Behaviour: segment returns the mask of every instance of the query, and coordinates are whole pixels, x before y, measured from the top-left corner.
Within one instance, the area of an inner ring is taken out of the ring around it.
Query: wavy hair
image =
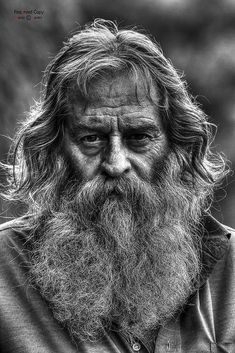
[[[108,73],[126,71],[135,75],[139,73],[143,74],[149,83],[157,86],[160,93],[160,108],[162,119],[166,129],[171,148],[175,154],[181,170],[181,180],[185,183],[192,183],[192,192],[205,195],[210,198],[214,189],[221,181],[227,172],[226,163],[221,155],[213,153],[211,149],[211,143],[213,139],[212,126],[207,120],[206,116],[188,93],[186,85],[169,60],[165,58],[158,44],[151,38],[135,29],[119,30],[115,23],[98,19],[71,37],[47,67],[44,77],[44,90],[41,101],[32,108],[27,120],[23,123],[12,147],[8,167],[10,171],[9,178],[9,197],[22,201],[28,205],[30,211],[45,208],[49,200],[54,200],[61,186],[70,181],[72,177],[69,173],[69,168],[63,154],[64,128],[69,115],[68,106],[69,89],[76,83],[81,96],[87,99],[91,81]]]

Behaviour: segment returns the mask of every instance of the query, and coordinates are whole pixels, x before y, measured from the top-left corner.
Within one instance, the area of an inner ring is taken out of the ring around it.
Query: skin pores
[[[127,174],[136,176],[145,180],[149,180],[152,173],[152,168],[162,161],[166,154],[168,149],[168,143],[166,134],[163,128],[157,104],[159,99],[157,89],[153,87],[149,88],[145,80],[140,76],[138,80],[125,74],[118,73],[113,77],[109,76],[95,81],[89,88],[89,100],[85,104],[79,97],[75,90],[70,98],[70,110],[72,114],[68,119],[65,140],[65,149],[75,169],[79,174],[79,178],[85,181],[91,180],[98,175],[102,174],[109,178],[121,177]]]

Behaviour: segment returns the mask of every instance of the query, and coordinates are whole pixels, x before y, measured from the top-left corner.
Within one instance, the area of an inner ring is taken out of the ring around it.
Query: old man
[[[3,225],[1,229],[0,309],[1,331],[0,348],[3,353],[68,353],[185,352],[235,352],[235,327],[234,242],[231,229],[223,226],[210,216],[209,211],[214,189],[218,186],[227,172],[224,160],[210,148],[212,138],[211,127],[204,114],[188,94],[184,83],[154,41],[135,30],[119,30],[113,22],[97,20],[73,36],[49,65],[45,77],[45,91],[40,103],[35,106],[16,137],[9,174],[9,198],[22,202],[28,207],[24,216]]]

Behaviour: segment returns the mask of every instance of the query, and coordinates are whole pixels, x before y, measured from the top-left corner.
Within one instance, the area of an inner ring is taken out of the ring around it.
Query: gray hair
[[[44,78],[45,89],[41,102],[33,107],[27,121],[23,123],[13,146],[12,155],[10,186],[11,197],[25,202],[31,209],[37,207],[44,207],[46,198],[52,199],[58,192],[58,186],[69,180],[68,167],[63,157],[63,144],[64,128],[69,114],[67,101],[69,89],[75,82],[82,97],[87,98],[89,86],[92,80],[108,73],[120,72],[125,70],[134,74],[141,73],[146,77],[151,84],[157,85],[161,96],[159,105],[163,123],[165,124],[171,149],[175,154],[181,170],[181,180],[185,183],[191,183],[194,191],[211,197],[214,187],[218,185],[227,172],[225,161],[221,155],[213,153],[210,147],[212,140],[212,125],[207,120],[205,115],[187,92],[186,85],[171,64],[164,56],[158,44],[148,36],[136,30],[119,30],[116,24],[110,21],[96,20],[71,37],[51,62],[46,70]]]

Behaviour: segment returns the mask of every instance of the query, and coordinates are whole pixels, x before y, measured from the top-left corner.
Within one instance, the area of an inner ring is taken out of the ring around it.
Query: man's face
[[[163,129],[157,105],[158,99],[158,93],[155,87],[148,89],[147,84],[144,79],[140,76],[137,82],[126,74],[119,74],[96,80],[91,86],[89,90],[89,101],[85,104],[78,97],[75,90],[70,100],[70,108],[72,111],[72,115],[69,119],[66,135],[66,149],[75,168],[79,173],[80,178],[85,181],[89,181],[101,174],[109,178],[121,177],[126,175],[131,176],[135,175],[144,180],[150,180],[153,166],[161,162],[167,153],[168,145],[166,134]]]

